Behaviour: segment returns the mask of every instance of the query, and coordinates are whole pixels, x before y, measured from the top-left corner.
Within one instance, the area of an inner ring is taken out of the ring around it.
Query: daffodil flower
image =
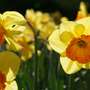
[[[27,10],[26,13],[26,18],[29,23],[35,28],[35,31],[36,29],[38,33],[39,31],[39,38],[44,40],[48,40],[47,39],[54,30],[55,28],[55,24],[52,19],[50,15],[47,13],[43,13],[39,11],[37,11],[35,12],[34,10],[30,9],[31,10]]]
[[[16,81],[15,82],[16,75],[18,72],[20,65],[20,58],[15,54],[9,51],[3,51],[1,52],[0,53],[0,90],[18,90],[18,87]]]
[[[83,18],[88,16],[88,13],[86,5],[83,1],[81,2],[80,3],[79,12],[78,10],[76,20]]]
[[[23,48],[19,51],[21,56],[21,59],[25,61],[31,58],[34,52],[34,42],[28,43],[25,38],[26,37],[21,37],[23,38],[19,38],[17,41],[22,47]]]
[[[49,43],[52,48],[57,52],[60,54],[60,62],[62,67],[67,74],[72,74],[79,71],[79,70],[83,68],[86,69],[90,69],[90,17],[88,17],[75,21],[69,21],[62,23],[61,22],[60,28],[59,30],[55,30],[51,35],[49,38]]]
[[[21,14],[15,11],[6,11],[5,13],[1,14],[0,15],[0,45],[1,45],[6,41],[8,44],[9,45],[11,46],[16,50],[20,49],[21,47],[17,42],[16,44],[15,39],[17,36],[21,36],[25,34],[22,32],[25,32],[26,33],[28,29],[29,31],[29,28],[25,19]]]

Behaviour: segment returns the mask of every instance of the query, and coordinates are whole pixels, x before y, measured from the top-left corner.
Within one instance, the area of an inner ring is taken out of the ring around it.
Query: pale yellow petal
[[[4,75],[8,76],[8,74],[11,76],[7,77],[10,78],[11,81],[14,77],[15,79],[15,77],[18,72],[20,65],[20,59],[17,55],[12,52],[8,51],[2,51],[4,52],[0,52],[0,71],[4,73],[6,74]],[[10,74],[10,73],[11,73],[12,74]],[[12,77],[12,78],[11,79],[11,77]],[[7,79],[7,80],[8,80],[9,79]]]
[[[60,57],[60,62],[62,67],[65,72],[65,73],[69,74],[73,74],[77,72],[82,68],[81,63],[80,65],[77,61],[73,61],[71,60],[67,57]]]
[[[76,21],[76,23],[81,24],[85,27],[85,30],[83,34],[90,35],[90,17],[87,17]]]
[[[84,64],[83,63],[82,68],[86,69],[90,69],[90,62],[86,64]]]
[[[7,48],[14,51],[19,51],[22,47],[22,46],[18,44],[20,43],[15,42],[15,40],[10,39],[12,38],[7,37],[5,38],[7,42],[8,43]]]
[[[87,16],[87,12],[88,14],[86,4],[82,1],[80,4],[80,10],[83,16]]]
[[[75,30],[75,26],[78,24],[76,22],[72,21],[66,21],[68,22],[64,22],[60,24],[60,34],[64,32],[68,32],[72,33],[76,38],[77,36],[78,35],[74,32]]]
[[[53,50],[54,49],[56,52],[61,53],[65,50],[66,46],[63,42],[60,41],[60,31],[59,30],[55,30],[51,35],[49,38],[49,43]]]
[[[50,35],[49,40],[50,45],[56,52],[60,53],[64,52],[67,46],[72,39],[73,37],[74,39],[74,34],[73,36],[72,32],[66,30],[66,32],[64,29],[64,32],[61,28],[60,30],[56,30]]]
[[[21,52],[22,56],[21,54],[21,58],[24,62],[25,61],[31,58],[32,56],[32,51],[25,51]]]
[[[19,13],[20,12],[12,11],[8,11],[4,13],[3,13],[2,17],[3,23],[2,24],[5,29],[9,29],[13,28],[18,25],[24,25],[26,22],[25,18],[23,17],[24,16]]]
[[[16,76],[12,70],[13,69],[9,68],[7,73],[6,76],[6,81],[9,82],[13,81],[16,77]]]
[[[21,35],[25,33],[23,33],[24,31],[27,32],[27,30],[31,30],[28,24],[27,23],[27,22],[24,17],[24,16],[19,13],[15,11],[9,11],[5,12],[2,16],[4,17],[2,17],[3,21],[2,19],[3,22],[2,25],[5,29],[6,31],[6,35],[10,37],[11,36],[17,35]]]
[[[5,90],[18,90],[18,87],[16,81],[13,81],[9,83],[6,83],[6,85]]]

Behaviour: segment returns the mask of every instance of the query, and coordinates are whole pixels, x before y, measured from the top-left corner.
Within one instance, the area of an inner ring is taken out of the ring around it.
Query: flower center
[[[6,79],[5,75],[1,72],[0,73],[0,90],[5,90],[5,88],[6,84],[5,86]]]
[[[4,38],[5,31],[3,27],[0,25],[0,45],[3,44],[5,39]]]
[[[90,35],[85,36],[87,35],[83,35],[79,38],[73,38],[69,44],[66,50],[66,53],[67,57],[71,59],[71,60],[75,60],[79,62],[80,63],[84,63],[82,64],[90,62]]]
[[[87,43],[83,40],[81,40],[77,42],[77,44],[80,48],[85,47],[86,47]]]

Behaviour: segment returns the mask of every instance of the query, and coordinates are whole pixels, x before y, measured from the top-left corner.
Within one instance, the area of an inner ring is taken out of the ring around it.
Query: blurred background
[[[78,10],[80,1],[84,1],[87,5],[89,11],[90,5],[89,7],[90,0],[0,0],[0,12],[2,12],[8,10],[15,10],[21,12],[23,14],[24,14],[26,9],[31,8],[35,9],[36,10],[40,10],[48,12],[60,11],[63,15],[69,17],[71,19],[75,18],[77,10]]]

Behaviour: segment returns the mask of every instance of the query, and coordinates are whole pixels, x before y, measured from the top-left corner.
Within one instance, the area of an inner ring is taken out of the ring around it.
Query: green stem
[[[68,82],[68,90],[71,90],[72,81],[71,83],[72,79],[72,77],[73,76],[69,75]]]
[[[82,89],[84,90],[88,90],[86,78],[88,77],[84,75],[81,74],[83,73],[80,73],[80,78],[81,76],[80,82],[82,86]],[[81,70],[81,72],[82,72],[82,71]]]
[[[38,33],[36,29],[34,28],[30,22],[28,22],[29,25],[32,29],[34,33],[34,37],[35,41],[34,43],[35,47],[35,60],[34,67],[35,71],[34,69],[35,72],[34,83],[34,90],[38,90],[38,52],[37,54],[38,49],[37,45],[38,45],[37,35]]]
[[[33,90],[38,90],[38,81],[37,83],[38,79],[38,60],[37,47],[37,36],[35,32],[35,89]]]

